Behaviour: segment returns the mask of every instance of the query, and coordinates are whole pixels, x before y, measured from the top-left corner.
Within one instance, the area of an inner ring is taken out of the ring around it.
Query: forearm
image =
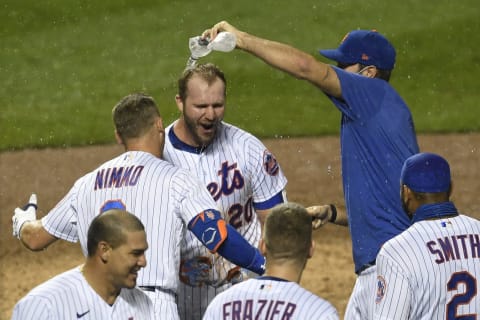
[[[318,61],[310,55],[289,45],[278,42],[260,38],[242,31],[237,33],[237,47],[261,59],[271,66],[288,73],[299,79],[308,79],[312,78],[312,73]],[[326,66],[323,71],[325,74],[326,70]]]
[[[331,222],[338,225],[347,226],[348,226],[348,218],[345,207],[343,206],[334,206],[336,207],[336,213],[337,211],[336,219]]]
[[[219,254],[231,262],[239,266],[247,269],[261,275],[263,274],[265,265],[265,259],[260,253],[258,249],[249,244],[232,226],[228,225],[228,236],[218,249]]]
[[[265,258],[260,254],[259,250],[248,243],[238,232],[222,218],[219,211],[214,209],[209,209],[199,214],[188,223],[188,229],[213,253],[219,253],[222,257],[239,266],[245,268],[258,274],[263,274],[264,270]]]
[[[33,221],[28,221],[24,223],[20,231],[20,240],[24,246],[30,250],[35,251],[39,251],[44,249],[57,240],[57,238],[48,233],[43,226],[41,220],[35,220]]]

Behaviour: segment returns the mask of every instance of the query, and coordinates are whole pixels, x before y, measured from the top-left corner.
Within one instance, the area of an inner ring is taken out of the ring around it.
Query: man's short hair
[[[269,256],[275,259],[292,259],[301,261],[307,258],[310,250],[312,238],[312,221],[311,217],[307,212],[305,208],[297,203],[290,202],[276,205],[269,214],[266,219],[264,227],[264,240]]]
[[[99,242],[104,241],[108,243],[112,248],[116,248],[126,242],[126,232],[145,231],[144,226],[138,217],[124,210],[112,209],[104,212],[94,218],[89,227],[87,237],[87,246],[88,256],[93,256],[96,252]]]
[[[203,79],[209,84],[212,84],[216,79],[220,79],[225,85],[225,90],[224,95],[226,95],[226,88],[227,82],[224,73],[215,65],[211,63],[204,64],[199,64],[192,68],[185,69],[182,75],[178,81],[178,94],[181,100],[185,101],[188,94],[188,83],[191,78],[195,75],[199,76]]]

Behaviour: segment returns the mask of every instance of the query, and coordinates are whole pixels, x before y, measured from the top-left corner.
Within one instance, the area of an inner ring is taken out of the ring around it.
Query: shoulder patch
[[[376,304],[380,303],[385,295],[387,287],[385,279],[381,276],[379,276],[381,275],[377,276],[377,290],[375,302],[378,303]]]
[[[274,176],[278,174],[279,170],[279,165],[276,159],[272,153],[267,150],[264,151],[263,160],[263,166],[268,175]]]

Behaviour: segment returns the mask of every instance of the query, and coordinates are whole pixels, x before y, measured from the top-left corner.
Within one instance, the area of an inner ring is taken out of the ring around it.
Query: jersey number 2
[[[459,289],[459,285],[463,285],[464,289],[463,293],[454,295],[447,305],[446,307],[447,315],[446,320],[477,320],[476,314],[460,315],[457,314],[457,310],[459,306],[464,305],[468,305],[477,293],[477,283],[475,278],[468,272],[464,271],[453,274],[447,284],[447,291],[456,291]]]

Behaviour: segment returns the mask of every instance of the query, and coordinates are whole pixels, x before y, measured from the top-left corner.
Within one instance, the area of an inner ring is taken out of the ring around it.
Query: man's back
[[[454,217],[434,220],[426,220],[414,223],[410,228],[398,236],[387,242],[380,252],[377,261],[378,284],[376,304],[376,319],[457,319],[463,315],[462,319],[476,319],[480,312],[480,297],[478,293],[480,286],[480,221],[463,215]]]
[[[209,306],[203,318],[205,320],[224,319],[277,319],[322,319],[326,320],[331,319],[338,319],[338,315],[334,307],[328,302],[306,290],[296,283],[273,277],[259,277],[261,278],[251,279],[238,284],[228,290],[218,295]]]
[[[84,253],[86,253],[86,233],[93,218],[106,208],[113,205],[123,205],[127,210],[136,214],[145,225],[147,232],[147,240],[150,246],[146,253],[148,263],[146,267],[140,271],[137,283],[140,286],[155,286],[172,291],[172,296],[177,287],[179,262],[180,242],[186,232],[186,225],[191,219],[204,210],[215,207],[215,204],[204,187],[190,177],[188,173],[148,153],[135,151],[129,151],[105,163],[95,170],[79,179],[64,198],[42,221],[46,230],[54,236],[70,241],[80,241]]]

